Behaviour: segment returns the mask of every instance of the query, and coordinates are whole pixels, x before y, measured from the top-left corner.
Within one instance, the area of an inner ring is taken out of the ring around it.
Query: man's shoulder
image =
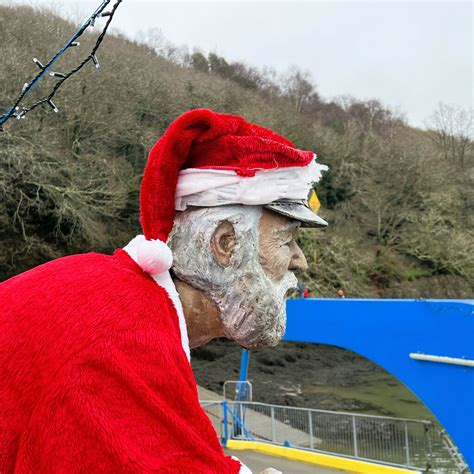
[[[121,274],[125,274],[129,277],[135,275],[141,277],[145,276],[129,256],[122,250],[120,249],[115,251],[114,255],[109,255],[93,252],[81,254],[76,254],[59,258],[40,265],[13,277],[1,284],[1,288],[5,291],[10,288],[26,285],[31,289],[36,287],[51,288],[57,281],[66,289],[66,285],[73,286],[82,286],[85,280],[89,280],[93,285],[98,283],[98,279],[105,278],[110,280],[115,276]]]
[[[166,297],[162,288],[157,285],[150,276],[143,272],[123,250],[118,250],[112,255],[93,253],[81,254],[60,258],[34,268],[8,280],[0,285],[0,295],[4,303],[4,310],[8,313],[43,312],[63,318],[65,314],[81,314],[83,319],[98,317],[106,321],[114,311],[123,312],[124,318],[130,312],[144,312],[151,307],[157,310],[162,306],[166,306]]]
[[[68,358],[67,354],[79,350],[87,352],[100,343],[111,344],[126,338],[148,340],[151,333],[158,339],[163,334],[173,333],[176,339],[179,334],[172,307],[164,289],[140,269],[126,253],[120,250],[113,255],[90,253],[61,258],[35,268],[7,281],[0,286],[0,299],[2,303],[0,310],[0,323],[5,325],[5,330],[12,341],[20,337],[33,341],[38,341],[47,353],[56,354],[58,358]]]
[[[14,276],[2,283],[2,288],[19,284],[25,281],[52,276],[58,273],[69,273],[96,268],[100,265],[107,264],[112,256],[94,252],[70,255],[58,258],[39,265],[24,272]],[[81,276],[80,272],[75,275]]]

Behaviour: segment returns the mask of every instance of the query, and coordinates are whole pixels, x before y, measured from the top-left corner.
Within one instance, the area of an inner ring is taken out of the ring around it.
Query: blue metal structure
[[[249,354],[249,351],[246,349],[242,349],[241,356],[240,370],[239,377],[239,381],[244,382],[248,381]],[[246,383],[243,383],[238,386],[237,400],[247,400],[247,393],[248,387]]]
[[[284,340],[291,341],[328,344],[351,350],[376,363],[393,375],[409,388],[427,407],[439,421],[459,448],[470,467],[474,468],[474,300],[429,300],[349,299],[310,299],[306,298],[287,301],[287,329]]]

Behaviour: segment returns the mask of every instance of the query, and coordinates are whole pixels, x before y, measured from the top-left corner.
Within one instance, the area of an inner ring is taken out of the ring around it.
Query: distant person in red
[[[306,287],[302,295],[304,299],[305,298],[309,298],[310,296],[310,290],[307,288]]]

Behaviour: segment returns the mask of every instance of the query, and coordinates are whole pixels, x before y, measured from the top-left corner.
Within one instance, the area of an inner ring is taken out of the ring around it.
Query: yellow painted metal
[[[228,440],[227,446],[229,449],[238,450],[252,450],[266,454],[285,458],[291,460],[305,462],[320,466],[339,469],[353,473],[370,474],[387,474],[391,473],[398,474],[407,474],[422,473],[413,470],[400,468],[342,457],[308,451],[292,448],[253,441]]]
[[[321,206],[319,199],[315,190],[311,190],[310,194],[308,198],[308,204],[311,210],[312,210],[316,215],[319,210]]]

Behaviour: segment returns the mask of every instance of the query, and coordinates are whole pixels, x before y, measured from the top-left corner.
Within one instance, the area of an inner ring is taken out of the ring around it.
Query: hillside
[[[473,294],[474,268],[472,149],[465,164],[446,158],[428,132],[410,128],[376,101],[363,103],[348,99],[343,103],[330,103],[320,98],[311,79],[296,71],[279,85],[243,64],[231,65],[217,56],[198,53],[183,57],[170,50],[131,42],[123,37],[107,37],[100,55],[103,69],[83,71],[60,91],[57,100],[61,113],[40,110],[0,135],[0,180],[2,197],[0,207],[0,276],[1,280],[53,257],[92,249],[108,251],[124,242],[139,230],[137,202],[138,186],[148,150],[172,120],[190,107],[209,107],[219,111],[239,114],[291,137],[298,147],[317,151],[320,161],[332,167],[318,190],[323,206],[322,213],[331,225],[326,231],[306,231],[301,238],[311,269],[302,277],[315,295],[332,296],[341,286],[350,296],[441,297],[467,297]],[[0,7],[0,53],[3,61],[0,76],[0,109],[5,110],[23,83],[36,71],[31,57],[48,58],[74,30],[74,25],[58,18],[51,19],[47,13],[26,8]],[[87,49],[87,40],[64,61],[74,63]]]
[[[58,114],[38,109],[25,120],[13,124],[0,134],[0,281],[58,256],[93,250],[109,253],[139,232],[138,211],[139,183],[149,149],[174,118],[190,108],[203,107],[240,115],[290,137],[299,148],[314,150],[330,170],[317,188],[322,204],[321,215],[331,223],[327,231],[305,230],[299,238],[310,263],[308,272],[299,276],[316,296],[332,296],[342,287],[349,297],[464,298],[474,295],[474,167],[471,141],[458,148],[461,138],[450,136],[449,146],[439,138],[439,130],[426,131],[412,128],[376,100],[362,102],[347,98],[336,103],[320,98],[313,79],[294,69],[282,81],[243,64],[231,64],[215,54],[187,53],[153,42],[151,35],[139,44],[120,36],[107,36],[100,53],[101,70],[86,69],[65,85],[57,96]],[[31,57],[50,58],[76,28],[63,19],[33,8],[0,6],[0,111],[5,111],[26,81],[37,71]],[[80,56],[86,54],[93,37],[89,36],[58,66],[58,70],[77,63]],[[334,357],[342,374],[354,361],[352,356]],[[208,386],[213,384],[198,367],[198,374]],[[48,78],[42,86],[50,88],[54,78]],[[280,358],[278,350],[271,357]]]

